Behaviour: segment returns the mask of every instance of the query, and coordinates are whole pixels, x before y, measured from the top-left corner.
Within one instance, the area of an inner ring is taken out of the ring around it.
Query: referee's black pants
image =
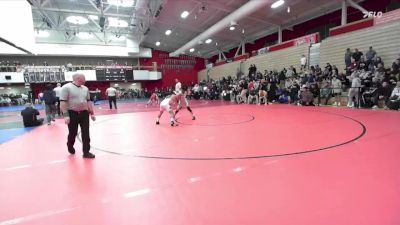
[[[112,108],[112,101],[116,110],[117,109],[116,100],[116,96],[109,96],[109,106],[111,110]]]
[[[89,153],[90,149],[90,145],[89,126],[89,113],[87,110],[78,112],[76,111],[68,110],[70,119],[70,123],[68,125],[69,134],[68,135],[68,140],[67,144],[68,148],[72,148],[74,146],[76,135],[77,137],[78,126],[80,126],[81,130],[81,136],[83,145],[82,150],[84,154]]]

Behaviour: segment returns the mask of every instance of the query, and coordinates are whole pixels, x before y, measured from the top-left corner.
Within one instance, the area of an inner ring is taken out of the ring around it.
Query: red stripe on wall
[[[350,32],[362,29],[369,27],[372,27],[374,24],[374,19],[372,18],[369,18],[362,20],[351,23],[346,25],[333,28],[330,29],[329,34],[330,36],[334,36]]]

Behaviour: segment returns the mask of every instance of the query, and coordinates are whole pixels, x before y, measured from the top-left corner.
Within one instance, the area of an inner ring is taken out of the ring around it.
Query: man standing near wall
[[[65,84],[62,88],[60,97],[61,105],[61,109],[63,113],[65,122],[68,126],[69,131],[67,145],[69,154],[75,154],[74,144],[78,129],[79,124],[81,128],[81,134],[83,146],[83,158],[95,158],[95,155],[89,152],[90,150],[89,122],[89,113],[91,116],[91,118],[94,122],[96,119],[94,112],[92,103],[90,100],[90,96],[88,88],[84,86],[85,82],[85,78],[83,74],[74,74],[72,83]]]

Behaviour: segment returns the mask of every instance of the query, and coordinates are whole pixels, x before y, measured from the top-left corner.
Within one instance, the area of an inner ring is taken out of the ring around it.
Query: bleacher
[[[266,54],[252,57],[245,61],[244,66],[244,71],[247,71],[251,64],[255,64],[258,69],[267,70],[280,70],[283,68],[287,68],[292,65],[297,68],[301,67],[300,66],[300,59],[301,55],[309,55],[309,48],[310,46],[307,42],[298,46],[291,47],[284,49],[276,51],[271,52]]]
[[[351,48],[353,50],[357,48],[365,54],[369,47],[372,46],[377,52],[378,56],[380,56],[385,64],[385,66],[390,66],[393,61],[399,56],[400,50],[400,46],[399,42],[400,38],[400,20],[390,22],[351,32],[327,38],[321,42],[320,51],[320,61],[322,66],[329,62],[332,65],[336,65],[340,72],[345,69],[344,58],[344,53],[347,48]]]

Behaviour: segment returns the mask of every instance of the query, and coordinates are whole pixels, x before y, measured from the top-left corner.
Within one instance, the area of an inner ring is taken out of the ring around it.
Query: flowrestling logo
[[[363,12],[364,15],[363,18],[372,18],[370,17],[377,18],[381,18],[383,16],[383,12],[379,11],[379,12],[374,11],[370,11],[368,12]]]

